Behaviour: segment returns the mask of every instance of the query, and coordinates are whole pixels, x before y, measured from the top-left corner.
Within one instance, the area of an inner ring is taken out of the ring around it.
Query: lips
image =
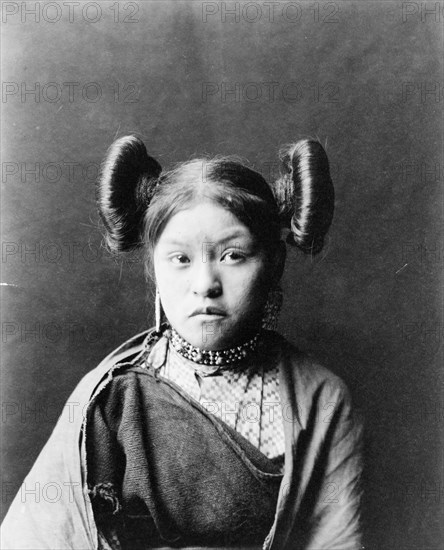
[[[226,316],[226,314],[224,310],[220,308],[207,306],[209,307],[199,308],[198,308],[191,313],[190,317],[201,315],[214,316]]]

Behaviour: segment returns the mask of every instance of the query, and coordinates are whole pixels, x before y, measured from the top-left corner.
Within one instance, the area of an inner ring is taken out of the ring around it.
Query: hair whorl
[[[148,155],[145,145],[139,138],[133,135],[129,135],[116,140],[109,149],[103,163],[100,177],[97,184],[97,200],[100,214],[106,229],[106,241],[112,252],[119,252],[129,250],[139,247],[142,243],[143,220],[144,214],[150,202],[161,172],[161,167],[157,161]]]
[[[275,184],[275,195],[279,206],[282,225],[291,229],[287,241],[295,245],[305,253],[316,254],[322,250],[324,238],[330,226],[333,217],[334,205],[334,189],[330,175],[328,159],[324,149],[319,142],[311,140],[301,140],[284,151],[281,157],[283,162],[283,173]]]

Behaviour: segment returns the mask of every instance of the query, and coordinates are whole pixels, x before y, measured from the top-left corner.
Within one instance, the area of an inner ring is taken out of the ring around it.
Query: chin
[[[255,327],[245,322],[239,324],[227,326],[227,319],[212,321],[200,321],[194,318],[192,318],[182,325],[172,325],[182,337],[192,345],[207,350],[219,350],[233,347],[242,343],[253,337],[256,332]]]
[[[176,329],[182,337],[194,346],[203,349],[211,350],[222,349],[230,346],[225,343],[227,333],[227,329],[223,325],[223,320],[209,321],[202,321],[192,317],[186,325]]]

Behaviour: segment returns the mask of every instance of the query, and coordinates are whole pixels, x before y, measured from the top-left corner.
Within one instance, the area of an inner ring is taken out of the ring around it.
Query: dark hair
[[[319,142],[312,140],[302,140],[281,151],[283,171],[274,186],[275,196],[280,208],[280,216],[283,226],[291,229],[286,242],[294,244],[304,252],[314,255],[322,250],[325,236],[331,224],[334,210],[334,188],[330,175],[328,159],[324,149]]]
[[[324,239],[332,220],[334,205],[334,191],[329,172],[327,156],[322,146],[316,141],[302,140],[288,147],[282,154],[283,167],[281,175],[271,188],[261,175],[232,158],[196,159],[180,164],[170,172],[163,172],[158,162],[148,155],[144,144],[138,137],[131,135],[119,139],[110,147],[103,165],[97,188],[97,198],[100,214],[106,229],[106,241],[113,253],[134,249],[144,244],[154,247],[168,221],[177,212],[204,199],[212,200],[231,211],[241,222],[245,224],[267,249],[272,247],[281,239],[281,227],[291,229],[286,242],[296,245],[305,253],[317,254],[322,248]]]

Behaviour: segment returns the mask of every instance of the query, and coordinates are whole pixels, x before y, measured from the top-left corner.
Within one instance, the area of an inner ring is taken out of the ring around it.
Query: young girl
[[[272,189],[259,174],[229,158],[191,160],[165,173],[135,135],[116,140],[108,152],[98,187],[98,202],[111,250],[118,252],[144,247],[149,271],[156,284],[156,327],[124,343],[83,379],[68,402],[81,404],[84,415],[76,414],[68,406],[23,486],[64,488],[58,500],[23,498],[23,491],[17,496],[4,523],[4,548],[141,549],[168,548],[361,549],[359,521],[361,429],[352,412],[348,391],[341,380],[273,331],[280,305],[279,281],[286,261],[281,229],[288,228],[287,242],[312,255],[319,252],[333,216],[334,193],[325,152],[318,142],[303,140],[290,147],[283,158],[283,173]]]

